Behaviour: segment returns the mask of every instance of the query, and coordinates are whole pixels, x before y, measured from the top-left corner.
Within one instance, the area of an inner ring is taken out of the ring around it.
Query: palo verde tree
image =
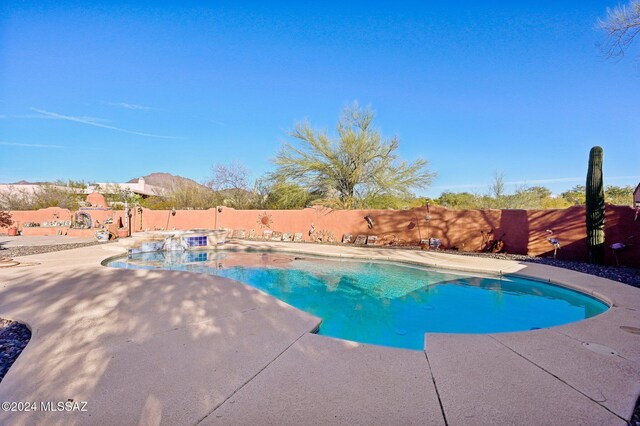
[[[297,143],[286,143],[277,155],[274,161],[276,169],[270,176],[274,181],[295,183],[311,194],[321,194],[318,203],[337,208],[354,208],[363,206],[365,200],[381,196],[405,197],[411,195],[411,190],[428,186],[434,174],[428,171],[426,160],[418,159],[412,162],[401,161],[396,153],[399,143],[397,137],[385,140],[374,126],[375,113],[369,109],[362,109],[356,104],[344,110],[337,124],[337,138],[332,138],[327,131],[315,131],[308,122],[298,124],[291,134]]]

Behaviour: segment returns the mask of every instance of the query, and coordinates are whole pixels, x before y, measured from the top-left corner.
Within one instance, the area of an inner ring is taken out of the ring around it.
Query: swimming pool
[[[211,274],[239,281],[261,290],[295,307],[310,313],[322,319],[319,334],[365,343],[411,349],[424,349],[424,332],[447,333],[489,333],[526,331],[569,323],[595,316],[607,310],[608,306],[595,298],[564,288],[518,277],[473,276],[452,271],[444,271],[397,263],[331,258],[272,252],[176,251],[140,253],[110,261],[107,265],[119,268],[177,270]]]

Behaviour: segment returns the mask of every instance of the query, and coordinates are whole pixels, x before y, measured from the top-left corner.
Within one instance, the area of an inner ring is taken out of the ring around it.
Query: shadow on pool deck
[[[164,421],[192,422],[207,414],[216,401],[220,401],[257,372],[303,334],[315,328],[317,320],[250,288],[212,277],[172,272],[126,271],[102,269],[91,271],[55,272],[22,275],[21,284],[4,284],[1,293],[0,312],[30,324],[33,334],[31,342],[9,372],[0,387],[3,400],[30,401],[89,401],[90,414],[107,422],[129,422],[144,411],[144,398],[155,395],[158,400],[172,401],[171,406],[162,409]],[[59,420],[65,415],[34,413],[35,417],[43,416]]]

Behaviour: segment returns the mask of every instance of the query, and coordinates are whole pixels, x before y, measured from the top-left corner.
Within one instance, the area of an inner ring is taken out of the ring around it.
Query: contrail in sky
[[[38,144],[20,143],[1,141],[0,140],[0,145],[13,146],[25,147],[36,148],[52,148],[56,149],[65,148],[65,146],[59,145]]]
[[[94,121],[85,119],[80,117],[69,116],[56,113],[32,107],[31,106],[31,110],[50,117],[58,119],[81,123],[93,126],[117,131],[141,136],[164,139],[184,139],[183,137],[167,136],[147,133],[124,129],[113,126],[108,125]]]

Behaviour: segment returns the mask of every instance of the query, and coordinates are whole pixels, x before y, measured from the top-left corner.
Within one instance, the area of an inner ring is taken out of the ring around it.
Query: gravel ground
[[[25,347],[31,338],[31,333],[27,326],[17,322],[0,318],[0,383],[9,369]]]
[[[640,397],[636,403],[636,407],[629,423],[632,426],[640,426]]]
[[[102,244],[107,244],[97,241],[91,242],[50,245],[32,246],[19,246],[0,248],[0,257],[7,258],[11,258],[45,253],[78,248]]]

